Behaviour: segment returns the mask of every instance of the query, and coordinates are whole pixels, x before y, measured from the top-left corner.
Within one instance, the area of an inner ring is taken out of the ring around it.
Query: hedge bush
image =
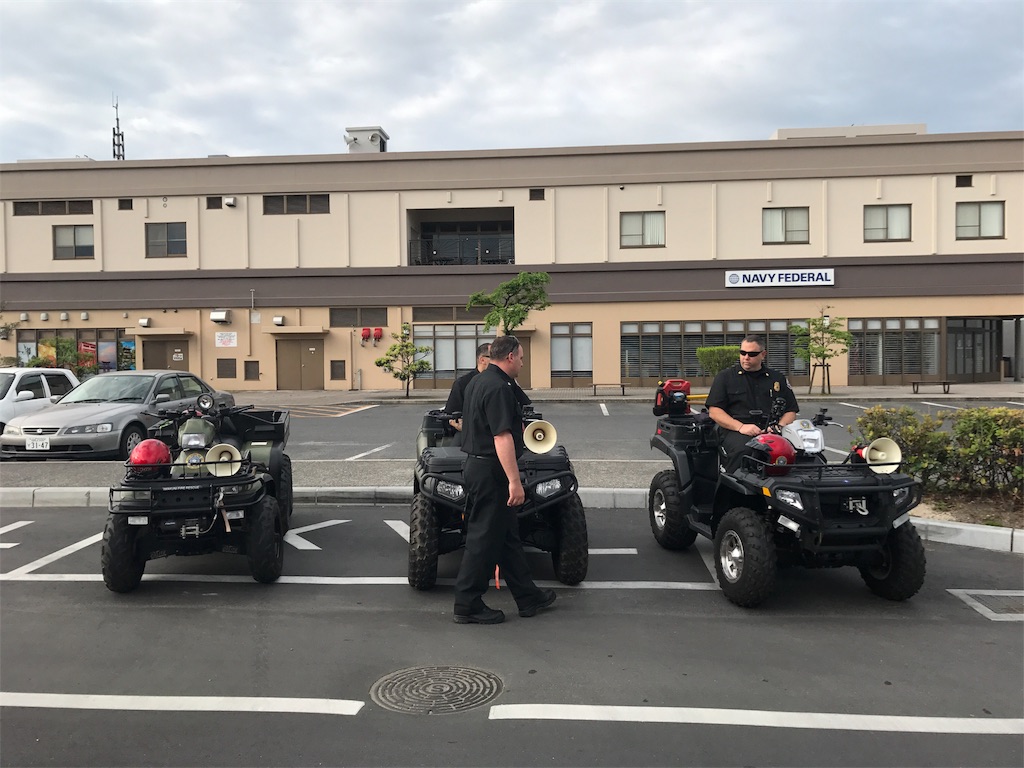
[[[701,347],[696,348],[696,355],[700,364],[710,377],[714,377],[721,371],[737,363],[741,346],[735,345],[727,346]]]
[[[889,437],[897,443],[903,453],[903,468],[922,482],[926,489],[961,492],[996,493],[1020,501],[1024,479],[1024,411],[1001,408],[973,408],[935,414],[921,414],[909,407],[889,408],[876,406],[866,410],[857,420],[860,442],[869,442],[879,437]],[[948,420],[950,427],[948,431],[942,430]]]

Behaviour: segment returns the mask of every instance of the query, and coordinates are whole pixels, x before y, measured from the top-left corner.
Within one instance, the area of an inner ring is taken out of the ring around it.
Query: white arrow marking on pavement
[[[0,535],[10,532],[30,524],[35,521],[19,521],[0,528]],[[17,546],[21,542],[7,542],[3,543],[0,543],[0,548],[11,548]]]
[[[30,573],[77,551],[98,542],[102,540],[103,534],[102,532],[64,548],[56,552],[2,575],[0,578],[7,579],[15,578]]]
[[[409,542],[410,540],[410,526],[402,520],[385,520],[384,522],[403,538],[404,541]]]
[[[351,520],[330,520],[302,527],[290,529],[285,535],[284,541],[290,544],[300,550],[321,550],[321,548],[299,536],[300,534],[349,522]]]
[[[346,461],[353,461],[377,452],[387,449],[393,445],[393,444],[386,444],[354,456],[349,457],[344,460]]]

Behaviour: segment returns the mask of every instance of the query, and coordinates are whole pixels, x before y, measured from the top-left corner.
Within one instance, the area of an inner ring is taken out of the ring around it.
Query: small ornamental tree
[[[405,397],[409,397],[411,384],[417,374],[431,370],[431,363],[423,357],[431,352],[431,348],[427,346],[416,346],[411,340],[411,327],[409,323],[403,323],[400,332],[390,334],[395,341],[383,356],[375,360],[375,365],[392,374],[396,379],[405,383]]]
[[[489,331],[493,327],[500,327],[502,335],[507,335],[524,323],[530,311],[535,310],[540,311],[550,306],[545,287],[551,281],[547,272],[523,272],[513,279],[501,284],[492,293],[476,292],[470,296],[466,308],[468,310],[475,306],[491,306],[484,318],[484,332]]]
[[[826,393],[826,384],[828,360],[846,353],[853,340],[853,335],[843,328],[844,317],[831,317],[826,313],[830,306],[820,307],[819,317],[808,318],[807,326],[797,325],[790,326],[790,332],[795,337],[794,354],[809,363],[821,366],[823,372],[821,386],[821,395]],[[808,390],[809,395],[813,386],[813,374]]]

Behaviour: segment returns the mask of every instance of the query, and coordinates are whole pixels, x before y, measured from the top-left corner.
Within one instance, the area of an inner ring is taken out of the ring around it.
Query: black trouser
[[[720,426],[718,428],[721,450],[725,455],[723,463],[726,472],[731,472],[741,467],[743,457],[753,455],[753,450],[747,447],[747,443],[754,438],[736,431],[728,430]]]
[[[464,480],[468,496],[466,545],[455,586],[455,605],[458,610],[471,613],[478,612],[484,605],[482,599],[494,574],[495,565],[500,566],[500,573],[517,603],[521,604],[538,595],[540,591],[533,581],[519,536],[516,511],[508,507],[508,480],[497,458],[483,459],[469,455],[465,461]]]

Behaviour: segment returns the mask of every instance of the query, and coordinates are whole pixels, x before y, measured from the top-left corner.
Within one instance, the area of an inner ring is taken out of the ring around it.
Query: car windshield
[[[106,402],[143,402],[153,383],[154,376],[132,376],[112,374],[104,374],[88,379],[62,398],[61,403]]]
[[[0,400],[6,395],[14,380],[15,376],[13,373],[0,373]]]

